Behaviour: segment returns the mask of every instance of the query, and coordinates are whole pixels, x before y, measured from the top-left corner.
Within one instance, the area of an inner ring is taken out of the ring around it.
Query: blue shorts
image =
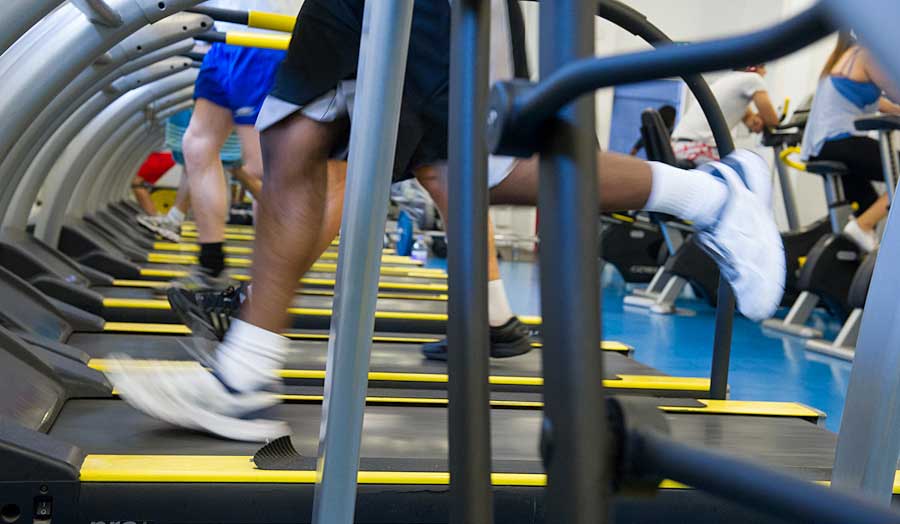
[[[235,125],[254,125],[261,106],[273,83],[276,70],[286,55],[285,51],[234,46],[214,43],[205,57],[195,84],[194,99],[201,98],[231,110]]]

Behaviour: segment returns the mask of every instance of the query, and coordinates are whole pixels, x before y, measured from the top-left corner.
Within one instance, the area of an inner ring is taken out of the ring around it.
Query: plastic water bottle
[[[419,262],[423,264],[427,261],[428,253],[428,247],[423,236],[424,235],[417,235],[416,239],[412,247],[411,256],[412,260]]]

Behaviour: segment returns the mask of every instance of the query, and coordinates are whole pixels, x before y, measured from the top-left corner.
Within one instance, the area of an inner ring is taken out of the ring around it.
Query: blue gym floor
[[[735,319],[729,382],[731,400],[796,401],[826,412],[826,426],[833,431],[838,431],[851,367],[849,362],[806,351],[800,339],[763,332],[759,325],[737,315]],[[678,306],[692,312],[688,315],[659,315],[632,308],[623,308],[622,297],[628,292],[618,274],[610,267],[603,272],[603,339],[620,341],[634,347],[637,360],[671,375],[709,377],[714,320],[714,309],[701,300],[680,300]],[[501,269],[510,301],[516,313],[526,315],[540,314],[538,265],[528,262],[501,262]],[[835,324],[824,324],[827,335],[833,337]],[[445,267],[447,261],[431,259],[429,265]]]

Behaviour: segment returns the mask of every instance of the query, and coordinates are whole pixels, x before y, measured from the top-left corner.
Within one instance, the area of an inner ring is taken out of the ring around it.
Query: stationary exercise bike
[[[602,260],[614,266],[626,283],[649,283],[668,256],[665,240],[659,226],[640,214],[609,213],[601,215],[599,239]]]
[[[772,318],[762,322],[765,327],[780,332],[808,338],[821,338],[822,331],[806,324],[816,307],[821,304],[834,315],[843,319],[847,317],[852,309],[847,300],[854,275],[864,257],[856,243],[841,233],[851,211],[850,202],[846,201],[841,178],[849,173],[844,163],[828,161],[812,161],[804,164],[790,160],[787,154],[792,150],[785,150],[780,156],[792,166],[804,172],[820,175],[823,179],[828,209],[828,221],[830,232],[819,239],[810,250],[797,275],[796,289],[799,293],[783,319]]]
[[[774,156],[774,162],[781,190],[789,230],[781,234],[785,252],[785,264],[786,270],[785,291],[782,301],[782,306],[788,306],[794,302],[800,293],[796,286],[802,261],[811,250],[818,240],[831,232],[831,227],[827,217],[816,221],[801,228],[793,189],[786,166],[782,160],[782,154],[787,150],[798,147],[802,138],[812,100],[809,96],[794,112],[789,119],[785,121],[790,102],[787,98],[782,108],[781,122],[777,127],[764,129],[761,144],[772,149]]]
[[[852,278],[847,297],[847,305],[851,310],[834,340],[816,338],[806,341],[806,349],[848,360],[853,360],[858,335],[860,330],[863,310],[877,259],[878,249],[867,254]],[[856,129],[863,131],[877,131],[879,135],[884,178],[889,201],[893,202],[894,190],[899,179],[897,157],[891,145],[891,134],[900,130],[900,117],[889,115],[863,117],[856,121]]]

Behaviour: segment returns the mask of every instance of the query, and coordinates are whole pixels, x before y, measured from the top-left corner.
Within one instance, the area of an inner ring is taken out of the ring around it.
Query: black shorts
[[[848,174],[841,178],[846,200],[858,203],[858,207],[854,214],[859,215],[874,203],[880,197],[871,182],[884,182],[883,167],[880,149],[878,141],[867,137],[855,136],[825,142],[818,156],[810,160],[824,160],[842,162],[848,167]]]
[[[416,167],[445,161],[447,157],[448,91],[450,51],[450,6],[448,0],[415,0],[394,167],[394,180],[409,178]],[[331,92],[344,81],[354,79],[356,75],[364,6],[364,0],[306,0],[299,13],[286,59],[279,68],[270,96],[303,108]],[[349,141],[349,130],[344,140]]]

